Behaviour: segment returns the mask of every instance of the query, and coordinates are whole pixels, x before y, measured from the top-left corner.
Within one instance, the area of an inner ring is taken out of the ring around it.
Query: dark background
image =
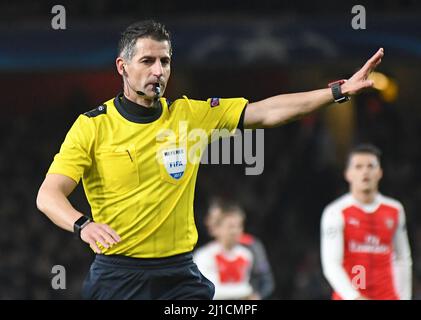
[[[416,168],[421,159],[419,140],[421,136],[420,115],[421,4],[416,1],[374,1],[357,3],[338,1],[206,1],[74,1],[69,2],[43,1],[1,1],[0,8],[0,84],[2,96],[0,130],[0,299],[79,299],[81,286],[93,256],[88,247],[51,223],[35,206],[37,192],[46,172],[66,133],[78,115],[99,105],[121,91],[121,81],[113,65],[119,33],[131,22],[149,17],[164,22],[172,32],[174,53],[171,78],[166,96],[173,100],[184,94],[197,99],[244,96],[252,102],[275,94],[323,88],[329,81],[348,77],[380,47],[384,47],[386,56],[378,69],[396,83],[397,95],[388,96],[378,90],[369,90],[353,99],[350,106],[334,105],[301,120],[275,129],[265,130],[265,170],[260,176],[245,176],[243,165],[202,165],[197,182],[195,208],[200,245],[207,239],[202,221],[210,196],[221,195],[238,200],[247,211],[247,230],[262,239],[275,274],[276,286],[272,299],[329,299],[330,290],[321,273],[319,254],[319,224],[323,207],[347,190],[342,175],[344,157],[348,147],[357,142],[373,142],[382,149],[385,174],[381,187],[382,193],[399,199],[405,206],[414,264],[414,299],[421,299],[421,217],[418,213],[421,202],[420,170]],[[52,269],[53,265],[63,265],[67,272],[67,290],[51,289]],[[356,4],[364,5],[367,13],[367,29],[353,30],[351,8]],[[52,8],[57,3],[66,8],[66,30],[55,30],[51,28]],[[90,211],[80,185],[71,197],[73,205],[84,213]]]

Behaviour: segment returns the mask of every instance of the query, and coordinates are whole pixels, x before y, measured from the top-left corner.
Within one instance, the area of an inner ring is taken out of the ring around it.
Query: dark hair
[[[350,163],[351,157],[356,154],[360,154],[362,153],[367,154],[371,154],[377,157],[377,158],[380,164],[380,162],[382,153],[380,149],[377,147],[371,144],[367,143],[362,143],[364,144],[359,144],[355,146],[350,150],[348,154],[346,163],[346,167],[348,167]]]
[[[131,24],[121,35],[118,45],[118,54],[122,57],[127,60],[131,60],[135,53],[135,47],[137,39],[142,38],[150,38],[157,41],[168,41],[170,49],[170,55],[172,54],[172,50],[171,46],[170,35],[168,31],[164,25],[158,22],[151,20],[146,20]]]
[[[228,216],[232,214],[237,214],[241,216],[244,221],[246,217],[246,216],[244,211],[239,204],[231,200],[229,200],[222,198],[213,198],[210,203],[209,209],[217,208],[221,210],[221,216],[223,217]]]

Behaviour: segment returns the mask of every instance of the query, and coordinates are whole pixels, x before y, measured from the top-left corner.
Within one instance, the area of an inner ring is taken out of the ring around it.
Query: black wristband
[[[333,82],[328,85],[331,89],[333,97],[335,102],[339,103],[343,103],[351,99],[350,98],[350,97],[343,95],[341,90],[341,86],[344,82],[345,84],[345,80],[339,80],[334,82]]]
[[[91,220],[90,218],[86,216],[82,216],[75,222],[73,228],[74,236],[79,239],[81,239],[80,236],[81,230],[87,225],[91,222]]]

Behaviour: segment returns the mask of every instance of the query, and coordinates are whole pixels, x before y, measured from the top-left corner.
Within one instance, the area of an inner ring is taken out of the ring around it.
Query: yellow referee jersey
[[[162,111],[147,121],[132,121],[120,106],[120,95],[93,110],[79,116],[67,134],[65,139],[47,173],[64,174],[77,182],[82,178],[84,189],[91,208],[94,221],[107,224],[119,234],[122,240],[110,249],[101,248],[104,254],[118,254],[132,257],[151,258],[171,256],[193,250],[198,238],[193,211],[194,191],[201,153],[208,143],[214,129],[227,129],[230,133],[234,133],[247,102],[245,98],[219,99],[213,98],[206,101],[191,100],[184,96],[170,104],[162,97],[159,106]]]

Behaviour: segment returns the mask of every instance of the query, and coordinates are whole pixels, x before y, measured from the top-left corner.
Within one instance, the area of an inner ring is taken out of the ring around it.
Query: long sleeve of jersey
[[[331,286],[343,299],[350,300],[356,299],[361,294],[353,286],[351,281],[343,266],[344,243],[343,236],[343,231],[344,223],[342,215],[331,207],[328,206],[323,213],[321,224],[321,257],[322,267],[324,275]]]
[[[412,296],[412,262],[410,248],[407,234],[404,209],[403,210],[403,206],[399,212],[399,224],[396,231],[394,239],[394,252],[393,267],[396,290],[401,300],[410,300]]]
[[[261,241],[255,238],[253,243],[250,248],[254,255],[254,262],[252,271],[251,276],[251,283],[255,291],[260,295],[262,299],[266,299],[274,292],[275,283],[273,275],[270,264],[267,257],[265,249]]]

